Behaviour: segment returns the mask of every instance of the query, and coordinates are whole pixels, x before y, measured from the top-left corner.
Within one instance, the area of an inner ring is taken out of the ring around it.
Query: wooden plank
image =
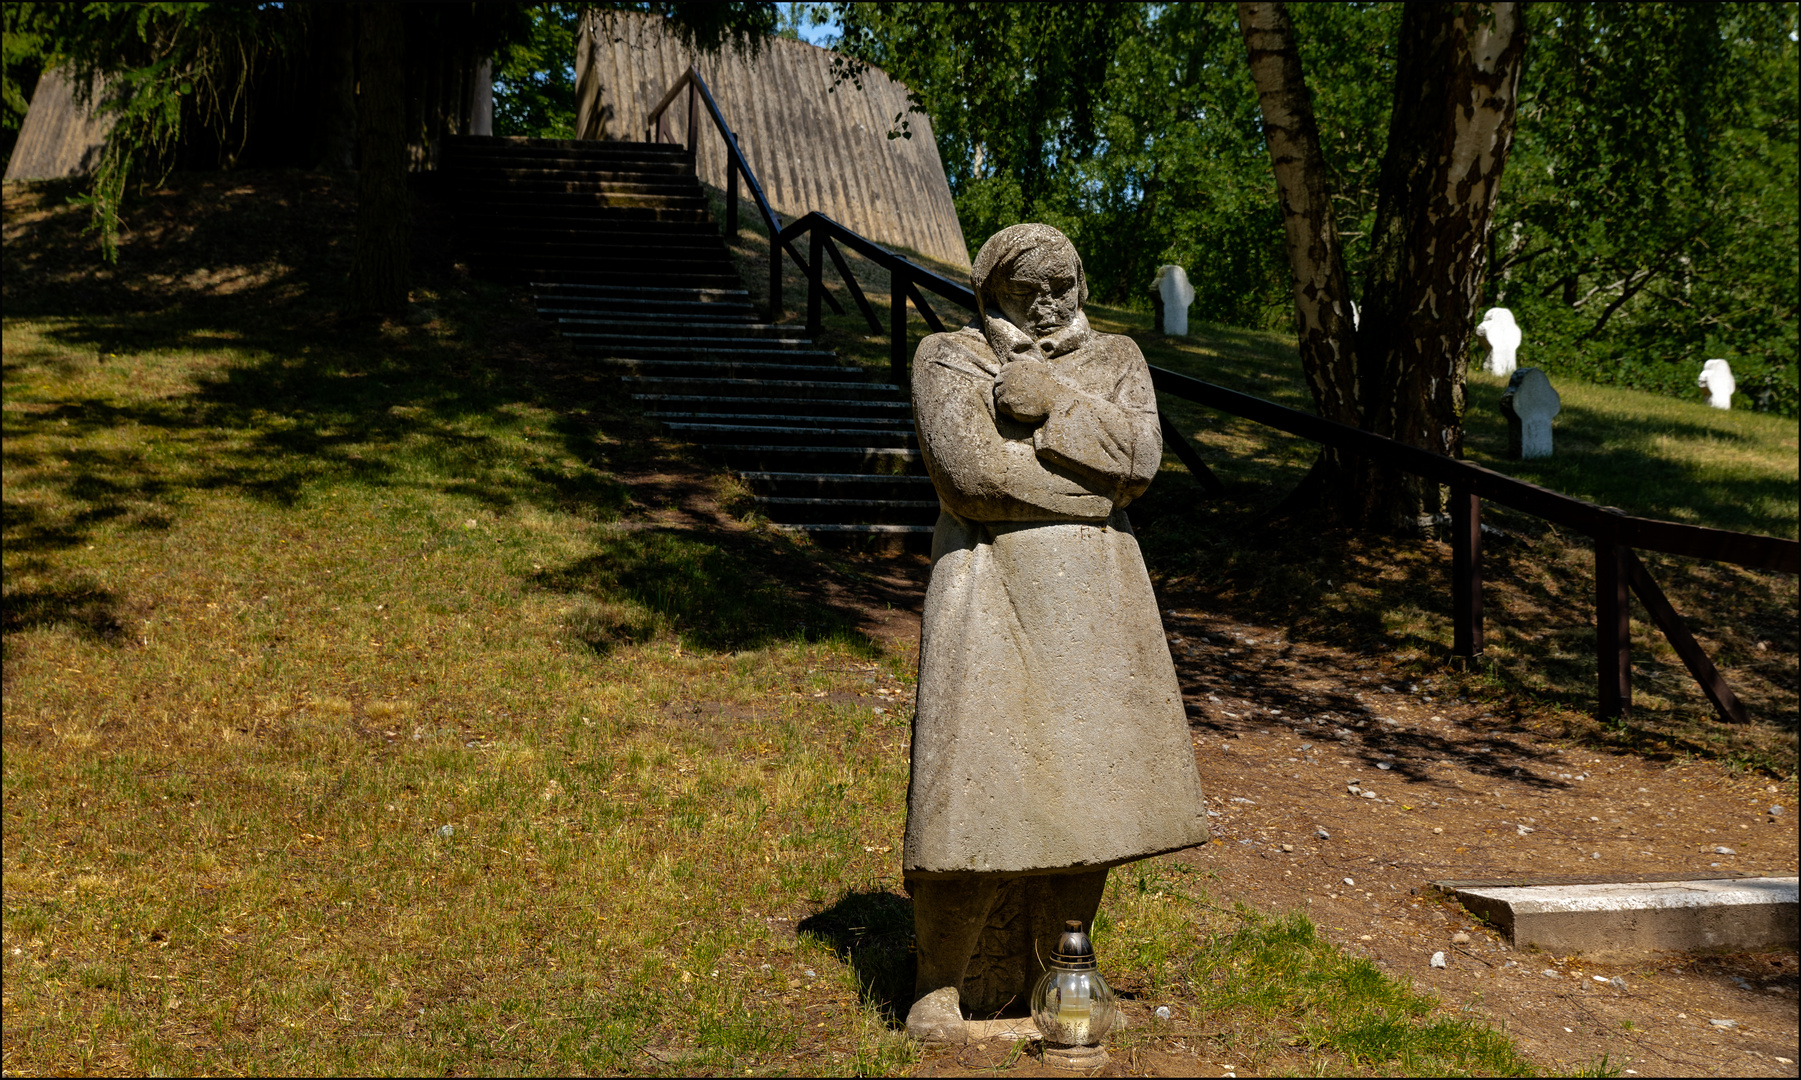
[[[782,315],[782,289],[781,230],[777,222],[771,221],[768,225],[769,250],[768,313],[767,321],[772,324],[780,322]]]
[[[1734,563],[1748,567],[1793,573],[1801,571],[1801,543],[1786,539],[1634,517],[1525,482],[1465,461],[1448,458],[1368,432],[1157,367],[1150,368],[1156,389],[1326,445],[1346,449],[1375,461],[1448,485],[1465,485],[1478,496],[1616,544]]]
[[[1207,465],[1189,441],[1173,424],[1163,412],[1159,411],[1159,421],[1165,443],[1177,456],[1209,495],[1217,497],[1225,493],[1224,485]]]
[[[1472,661],[1484,650],[1481,549],[1481,499],[1467,488],[1453,486],[1450,493],[1452,525],[1453,564],[1451,585],[1453,597],[1453,655]]]
[[[1596,655],[1598,686],[1598,715],[1603,720],[1628,718],[1631,710],[1630,655],[1630,634],[1627,577],[1620,547],[1608,540],[1596,539],[1594,543],[1596,595]]]
[[[808,281],[811,282],[818,279],[815,268],[806,258],[802,257],[791,241],[783,241],[781,246],[794,261]],[[846,314],[838,301],[821,288],[820,293],[824,303],[830,306],[837,315]],[[808,302],[811,304],[811,294]]]
[[[907,284],[902,267],[891,267],[890,296],[890,307],[891,383],[902,386],[910,385],[908,378],[909,356],[907,326]]]
[[[90,174],[96,166],[115,118],[81,106],[70,67],[61,66],[42,72],[6,167],[5,180],[53,179]],[[92,99],[97,101],[101,93],[97,87]]]
[[[824,291],[822,243],[826,241],[823,231],[816,229],[809,234],[809,258],[805,268],[808,284],[806,322],[807,334],[811,337],[817,337],[822,327],[821,296]]]
[[[945,327],[935,312],[926,301],[915,284],[910,279],[906,286],[908,295],[919,311],[933,333],[945,333]]]
[[[1739,724],[1747,722],[1746,712],[1729,685],[1689,631],[1686,625],[1636,554],[1629,549],[1622,549],[1622,561],[1633,592],[1637,594],[1652,619],[1678,654],[1722,719]]]
[[[881,334],[882,327],[871,305],[834,241],[828,237],[824,245],[840,276],[865,318],[872,334]]]

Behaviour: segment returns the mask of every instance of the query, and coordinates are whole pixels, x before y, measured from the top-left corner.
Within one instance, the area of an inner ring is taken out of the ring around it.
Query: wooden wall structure
[[[4,175],[5,180],[40,180],[86,175],[96,168],[112,123],[111,118],[97,118],[77,101],[74,82],[66,69],[54,68],[41,74]]]
[[[873,67],[862,76],[862,90],[848,83],[832,91],[831,51],[791,39],[770,39],[753,59],[726,48],[716,56],[690,54],[656,15],[589,9],[577,34],[577,133],[584,139],[644,140],[647,114],[691,63],[702,73],[772,205],[789,221],[817,210],[878,243],[905,248],[956,267],[969,268],[970,259],[928,118],[910,109],[907,88]],[[696,168],[702,182],[722,191],[726,186],[725,157],[718,133],[702,109]],[[671,105],[666,115],[671,135],[686,142],[688,117],[684,98]],[[912,138],[886,138],[899,114],[907,114]]]

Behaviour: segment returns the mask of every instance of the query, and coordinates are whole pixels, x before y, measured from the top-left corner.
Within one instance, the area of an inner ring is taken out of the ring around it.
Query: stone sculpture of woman
[[[1081,309],[1087,294],[1081,260],[1065,235],[1044,224],[1021,224],[992,236],[975,259],[972,282],[981,314],[966,327],[923,340],[913,368],[913,398],[920,446],[941,503],[923,623],[903,866],[915,913],[918,972],[908,1031],[930,1041],[960,1041],[966,1015],[1019,1010],[1069,918],[1092,924],[1110,867],[1207,842],[1209,832],[1180,690],[1148,577],[1124,508],[1146,489],[1162,461],[1160,430],[1149,369],[1133,340],[1092,331]]]

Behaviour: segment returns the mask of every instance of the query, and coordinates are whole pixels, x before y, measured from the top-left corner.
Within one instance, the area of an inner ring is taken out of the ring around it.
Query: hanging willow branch
[[[104,260],[116,264],[124,194],[133,174],[163,182],[174,165],[186,122],[198,122],[211,130],[223,145],[230,145],[235,129],[240,152],[246,128],[241,121],[258,62],[285,51],[304,5],[290,5],[292,12],[230,3],[44,5],[63,53],[57,58],[72,67],[79,104],[113,121],[87,193],[70,200],[91,210],[87,232],[97,234]]]

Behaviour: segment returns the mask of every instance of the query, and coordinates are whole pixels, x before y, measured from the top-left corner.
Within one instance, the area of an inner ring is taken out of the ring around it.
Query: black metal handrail
[[[1156,390],[1450,486],[1452,526],[1453,654],[1471,660],[1483,652],[1483,614],[1481,590],[1481,500],[1486,499],[1583,533],[1595,542],[1599,712],[1604,718],[1626,715],[1631,703],[1628,592],[1635,592],[1721,717],[1739,723],[1747,719],[1742,705],[1635,554],[1636,549],[1729,562],[1752,568],[1794,573],[1801,571],[1801,542],[1632,516],[1483,468],[1166,369],[1150,367]],[[647,141],[671,142],[664,115],[684,86],[689,90],[687,145],[691,157],[696,150],[698,105],[703,104],[720,133],[728,156],[727,233],[737,234],[737,179],[741,172],[768,230],[770,242],[770,323],[781,320],[781,256],[785,249],[807,277],[807,332],[820,331],[823,302],[844,313],[823,284],[823,258],[829,257],[874,334],[884,329],[837,245],[844,244],[890,274],[890,365],[895,383],[907,383],[907,304],[911,301],[934,333],[946,329],[923,295],[922,288],[975,313],[974,290],[917,264],[815,210],[782,227],[699,71],[690,66],[648,115]],[[1207,490],[1218,495],[1224,488],[1185,437],[1166,418],[1162,423],[1166,442]],[[810,258],[802,258],[793,243],[807,236]]]

